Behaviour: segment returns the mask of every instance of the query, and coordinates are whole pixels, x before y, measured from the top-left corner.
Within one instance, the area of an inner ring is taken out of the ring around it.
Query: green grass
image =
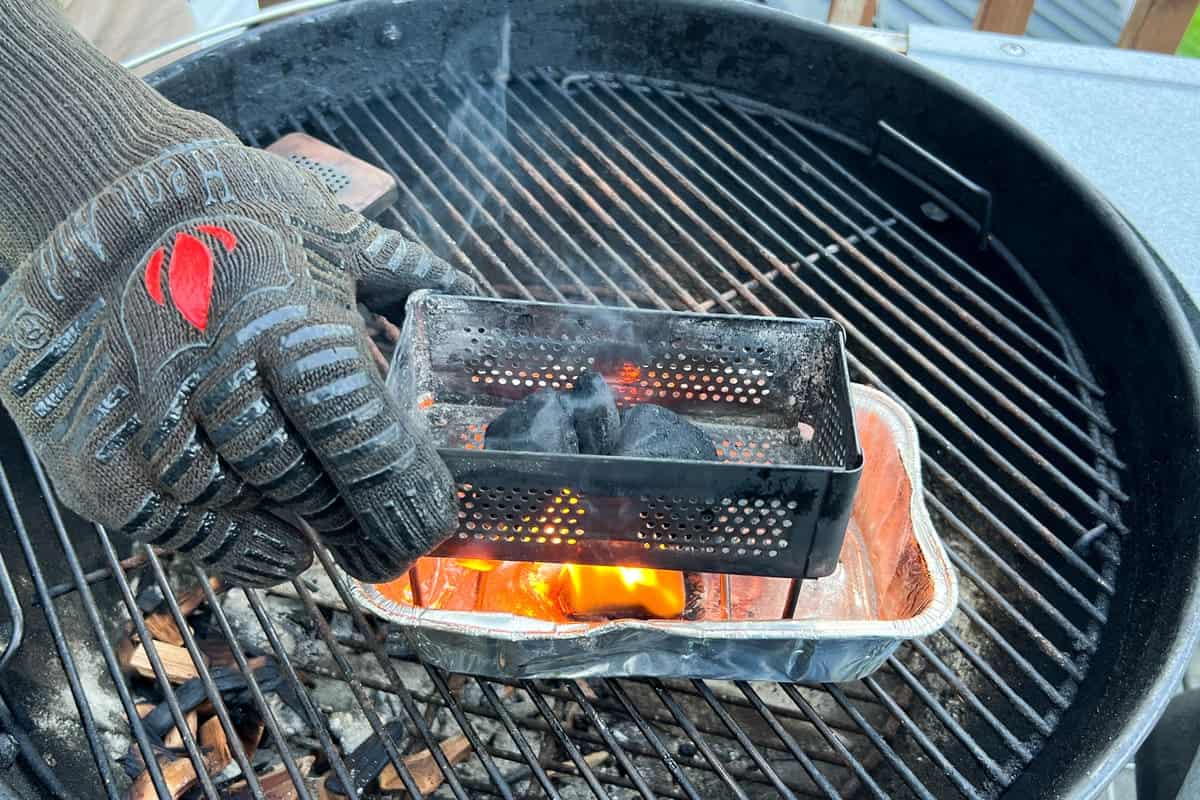
[[[1198,8],[1190,23],[1188,28],[1185,33],[1177,50],[1178,55],[1200,58],[1200,8]]]

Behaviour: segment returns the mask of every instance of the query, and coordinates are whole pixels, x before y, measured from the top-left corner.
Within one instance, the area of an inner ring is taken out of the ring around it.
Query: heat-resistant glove
[[[271,154],[241,146],[230,132],[209,118],[180,110],[108,64],[106,73],[68,76],[94,84],[91,96],[72,99],[100,142],[81,157],[70,145],[77,128],[61,136],[51,127],[30,138],[36,151],[22,160],[0,153],[0,197],[8,184],[25,196],[32,190],[13,179],[24,170],[45,194],[25,217],[0,199],[0,258],[10,259],[12,275],[0,290],[0,400],[38,452],[63,502],[82,515],[115,531],[187,554],[237,582],[263,586],[296,574],[312,559],[307,540],[292,523],[296,515],[317,530],[347,572],[370,581],[391,578],[439,542],[453,523],[455,506],[450,476],[417,420],[391,400],[369,353],[355,299],[395,301],[417,287],[471,293],[474,283],[419,245],[341,208],[316,177]],[[12,51],[30,44],[13,18],[26,21],[35,36],[60,35],[56,59],[83,47],[42,10],[0,0],[0,63],[0,73],[22,70],[19,80],[0,76],[0,113],[37,117],[49,112],[30,107],[24,82],[38,78],[43,56]],[[115,85],[121,89],[119,120],[92,101]],[[119,168],[91,163],[96,154],[134,160]],[[62,207],[61,193],[77,200],[69,212]],[[43,68],[62,71],[61,60]]]

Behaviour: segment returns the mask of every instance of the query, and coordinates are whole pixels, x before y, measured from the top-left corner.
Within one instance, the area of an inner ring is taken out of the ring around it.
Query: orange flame
[[[658,618],[675,618],[683,613],[686,600],[683,572],[629,567],[567,564],[563,566],[559,600],[567,613],[573,616],[602,617],[635,616]]]

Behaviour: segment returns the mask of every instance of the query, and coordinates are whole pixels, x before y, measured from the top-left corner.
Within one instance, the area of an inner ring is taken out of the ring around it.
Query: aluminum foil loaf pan
[[[957,580],[923,502],[917,435],[910,417],[893,401],[875,389],[854,385],[850,394],[864,457],[863,471],[837,568],[829,577],[802,581],[794,618],[782,619],[791,580],[743,575],[688,574],[689,604],[681,618],[666,620],[621,619],[573,622],[553,613],[506,613],[520,605],[517,597],[485,591],[484,574],[457,571],[450,559],[423,559],[420,565],[425,608],[391,599],[377,586],[356,582],[354,592],[364,609],[398,625],[422,659],[449,670],[505,678],[658,676],[790,681],[847,681],[859,679],[880,667],[903,640],[931,635],[947,622],[957,602]]]

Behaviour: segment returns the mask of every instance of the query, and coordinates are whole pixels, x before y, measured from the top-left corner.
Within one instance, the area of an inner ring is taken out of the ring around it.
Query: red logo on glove
[[[178,232],[174,240],[170,260],[167,267],[167,278],[170,295],[177,310],[186,321],[200,331],[206,330],[212,295],[214,258],[211,248],[198,237],[186,232]],[[161,275],[165,252],[162,246],[153,251],[147,260],[144,273],[145,287],[150,297],[161,306],[165,306]],[[196,231],[217,240],[227,252],[233,252],[237,245],[237,237],[229,229],[214,225],[197,225]]]

